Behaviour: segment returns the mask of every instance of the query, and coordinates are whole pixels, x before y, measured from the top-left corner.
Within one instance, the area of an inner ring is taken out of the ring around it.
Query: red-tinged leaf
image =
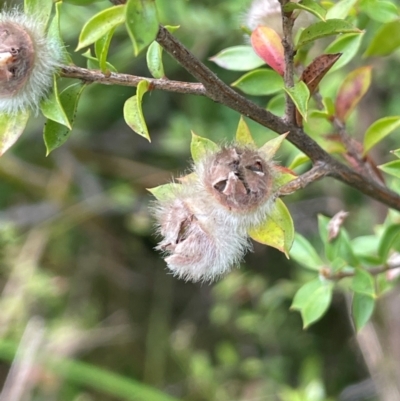
[[[307,87],[309,88],[310,94],[313,94],[322,79],[330,69],[341,56],[341,53],[334,54],[323,54],[314,59],[311,63],[303,72],[301,76],[301,80],[306,83]]]
[[[263,26],[260,26],[254,30],[251,36],[251,43],[255,52],[260,57],[272,68],[281,75],[283,76],[285,68],[284,55],[284,50],[282,45],[280,35],[271,28]]]
[[[336,100],[336,116],[340,121],[345,122],[351,113],[368,90],[371,80],[371,66],[364,66],[366,67],[361,67],[353,71],[346,77],[339,90]]]

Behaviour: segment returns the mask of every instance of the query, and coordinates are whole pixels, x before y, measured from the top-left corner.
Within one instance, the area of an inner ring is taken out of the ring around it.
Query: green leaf
[[[317,278],[302,286],[296,293],[291,306],[291,309],[299,310],[303,320],[303,328],[307,328],[312,323],[320,319],[325,313],[329,307],[332,297],[333,284],[328,281],[323,281]]]
[[[342,33],[362,33],[359,29],[353,26],[348,22],[344,20],[338,19],[330,19],[325,22],[321,21],[315,23],[303,30],[303,31],[300,35],[297,47],[303,46],[318,39],[325,37]]]
[[[287,168],[282,166],[277,165],[273,165],[272,167],[273,173],[272,171],[273,179],[273,191],[277,191],[279,188],[287,183],[292,181],[298,177],[294,172]]]
[[[100,70],[105,74],[108,70],[107,59],[109,48],[111,41],[112,38],[115,31],[115,27],[113,27],[102,37],[96,41],[95,46],[95,53],[99,64]]]
[[[349,14],[351,10],[354,6],[357,1],[358,0],[341,0],[336,3],[328,10],[326,15],[326,19],[345,19]]]
[[[61,103],[59,95],[57,81],[55,75],[54,77],[53,90],[49,96],[42,101],[40,107],[42,112],[45,117],[49,119],[59,123],[65,126],[71,130],[72,128],[70,123]]]
[[[379,22],[386,23],[394,20],[399,17],[399,11],[396,5],[388,1],[376,0],[362,0],[359,4],[360,10],[364,12],[372,19]]]
[[[235,138],[235,139],[238,144],[247,146],[250,145],[254,145],[254,140],[251,134],[250,130],[243,117],[244,116],[241,116],[239,122],[236,133]]]
[[[125,22],[125,5],[118,5],[104,10],[98,13],[86,22],[80,34],[78,44],[76,51],[77,51],[95,42],[107,34],[111,30]]]
[[[153,42],[158,32],[159,26],[156,7],[155,0],[128,0],[126,4],[126,25],[133,44],[135,57],[140,53],[141,49],[142,50]]]
[[[400,239],[400,224],[393,224],[386,227],[384,232],[380,240],[378,250],[378,254],[380,258],[382,263],[386,263],[389,253],[392,248]]]
[[[377,167],[386,173],[389,174],[398,178],[400,178],[400,160],[394,160],[396,161],[389,162],[385,164],[379,166]]]
[[[181,184],[173,183],[169,183],[167,184],[162,185],[152,188],[148,188],[147,190],[152,193],[153,196],[158,200],[165,200],[169,199],[174,198],[177,192],[181,186]]]
[[[153,77],[158,79],[165,78],[164,67],[163,68],[162,55],[163,49],[158,43],[154,41],[148,48],[146,56],[147,64],[148,69]]]
[[[57,43],[59,48],[61,49],[62,55],[62,62],[66,64],[73,64],[70,56],[68,52],[65,47],[63,40],[61,36],[60,27],[60,11],[62,3],[60,0],[55,3],[55,14],[50,24],[48,32],[48,37]]]
[[[215,63],[220,67],[228,70],[239,71],[245,71],[252,70],[261,66],[265,64],[265,63],[255,52],[251,46],[242,45],[240,46],[235,46],[227,48],[223,50],[214,56],[208,59]]]
[[[143,80],[138,83],[136,94],[127,100],[124,105],[123,112],[125,121],[130,128],[138,134],[142,136],[151,142],[149,134],[142,110],[142,99],[144,94],[149,90],[150,84],[147,80]]]
[[[219,150],[219,146],[215,143],[207,138],[201,137],[197,135],[192,131],[192,138],[190,147],[191,151],[191,155],[194,162],[197,162],[204,158],[207,154],[216,152]]]
[[[349,34],[341,35],[326,48],[324,52],[328,54],[342,53],[342,55],[338,61],[334,65],[331,69],[330,72],[336,71],[347,64],[353,59],[357,52],[360,47],[364,35],[363,33],[353,34]]]
[[[376,32],[363,56],[365,57],[372,56],[387,56],[400,47],[400,20],[395,20],[384,25]]]
[[[52,8],[53,2],[52,0],[24,0],[24,12],[26,15],[33,16],[37,19],[37,25],[43,28],[43,31],[45,31],[50,17]]]
[[[250,229],[248,235],[254,240],[263,244],[271,246],[281,251],[288,257],[289,251],[293,243],[294,237],[294,227],[292,218],[286,206],[281,199],[278,198],[274,205],[274,207],[267,217],[265,221],[257,227]]]
[[[281,146],[283,142],[286,138],[288,134],[289,133],[285,133],[276,137],[271,140],[268,141],[258,150],[263,153],[264,157],[268,160],[271,160],[275,155],[278,150]]]
[[[291,88],[283,88],[290,97],[294,103],[297,109],[305,121],[307,121],[307,117],[308,103],[310,96],[310,92],[307,86],[303,81],[299,81]]]
[[[316,1],[312,0],[302,0],[298,3],[294,2],[289,2],[285,4],[284,8],[283,8],[285,12],[290,12],[296,9],[298,9],[306,11],[314,15],[318,18],[324,21],[326,16],[327,10],[319,5]]]
[[[278,73],[273,70],[267,69],[259,69],[247,73],[230,85],[236,87],[246,94],[251,95],[257,96],[268,95],[276,93],[284,88],[284,84],[283,79]]]
[[[23,111],[12,115],[0,113],[0,156],[2,156],[18,139],[24,130],[30,115],[28,111]]]
[[[373,297],[359,293],[354,293],[352,303],[352,315],[355,326],[357,331],[361,330],[369,320],[374,310],[375,304],[375,300]]]
[[[351,287],[354,292],[370,296],[375,298],[375,284],[374,279],[370,273],[363,269],[356,269],[354,277],[352,279],[352,283]]]
[[[64,144],[69,137],[71,130],[64,125],[52,120],[47,120],[47,121],[44,127],[44,141],[47,149],[46,155],[50,155],[50,152]],[[80,83],[76,83],[64,89],[59,96],[59,100],[72,128],[75,119],[78,102],[84,88],[85,88],[85,84]]]
[[[304,267],[308,269],[315,270],[319,271],[324,265],[324,263],[317,253],[315,249],[308,240],[301,235],[296,233],[293,245],[290,252],[290,257],[294,259],[298,263]]]
[[[284,92],[276,95],[272,98],[270,100],[267,105],[267,110],[278,116],[283,117],[283,116],[285,112],[285,105],[286,103],[285,94]]]
[[[363,155],[365,156],[369,150],[383,139],[399,127],[400,127],[400,116],[391,116],[382,118],[374,122],[367,130],[364,137],[364,150]]]
[[[302,153],[300,153],[296,155],[288,167],[288,168],[292,170],[310,161],[309,157],[306,155]]]

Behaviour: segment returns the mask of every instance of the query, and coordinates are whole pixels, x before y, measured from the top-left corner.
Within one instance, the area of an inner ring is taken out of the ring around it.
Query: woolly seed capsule
[[[27,109],[37,110],[41,100],[47,93],[53,84],[53,76],[62,58],[62,50],[56,41],[47,37],[39,20],[32,16],[28,16],[16,9],[9,11],[2,11],[0,15],[0,112],[14,114]]]

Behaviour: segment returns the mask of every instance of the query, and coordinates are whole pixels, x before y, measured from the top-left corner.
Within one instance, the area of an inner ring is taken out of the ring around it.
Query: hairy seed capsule
[[[53,76],[60,62],[62,55],[62,50],[56,41],[47,37],[39,20],[34,17],[26,15],[16,9],[9,11],[2,11],[0,15],[0,112],[11,114],[28,109],[36,111],[41,100],[47,93],[53,84]]]

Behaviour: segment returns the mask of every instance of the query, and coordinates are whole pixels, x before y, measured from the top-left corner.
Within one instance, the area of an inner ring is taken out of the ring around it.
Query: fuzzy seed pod
[[[180,182],[165,200],[157,201],[154,211],[159,233],[163,238],[156,248],[166,253],[165,261],[172,272],[179,277],[191,281],[211,281],[230,270],[233,266],[237,265],[251,246],[247,233],[249,229],[264,221],[274,201],[272,192],[274,175],[273,163],[265,158],[262,151],[248,147],[232,145],[224,147],[219,151],[207,154],[193,165],[193,172]]]
[[[231,268],[239,263],[245,253],[250,247],[250,243],[246,237],[237,233],[233,227],[229,228],[205,213],[197,195],[194,186],[188,185],[182,185],[182,190],[177,191],[174,198],[163,202],[159,202],[156,208],[155,213],[158,222],[159,232],[164,238],[156,248],[167,253],[165,260],[169,269],[180,278],[194,282],[201,281],[212,281],[219,276],[228,272]]]
[[[222,149],[218,152],[205,158],[194,167],[199,178],[200,192],[209,201],[203,200],[204,203],[209,205],[209,213],[216,216],[226,224],[234,225],[236,229],[245,232],[250,228],[259,224],[268,213],[273,202],[272,194],[273,174],[272,162],[265,159],[259,150],[238,146],[230,146]]]
[[[8,11],[2,11],[0,15],[0,113],[14,114],[24,110],[31,109],[37,112],[40,101],[47,94],[53,83],[53,75],[60,64],[62,56],[62,50],[56,41],[47,37],[40,21],[34,17],[26,15],[16,9]]]

